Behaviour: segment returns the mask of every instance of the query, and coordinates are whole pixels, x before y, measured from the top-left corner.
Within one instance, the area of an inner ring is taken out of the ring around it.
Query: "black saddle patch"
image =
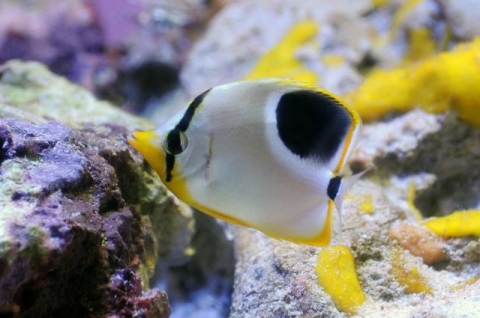
[[[353,122],[350,113],[333,98],[320,92],[305,90],[300,90],[287,93],[280,98],[276,111],[277,127],[281,140],[291,152],[303,158],[309,157],[317,159],[323,162],[327,162],[332,159],[346,135],[350,126]]]

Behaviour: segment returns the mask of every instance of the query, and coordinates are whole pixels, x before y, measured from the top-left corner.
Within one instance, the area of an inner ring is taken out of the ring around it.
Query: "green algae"
[[[27,229],[27,235],[21,243],[15,238],[11,228],[8,227],[14,225],[20,227],[24,227],[28,218],[29,214],[35,207],[35,200],[12,200],[15,196],[19,195],[31,197],[38,197],[41,191],[41,187],[28,182],[28,171],[34,167],[38,166],[40,162],[29,161],[19,158],[3,161],[0,170],[0,256],[9,263],[12,261],[10,256],[14,255],[13,251],[18,250],[15,257],[23,257],[28,260],[29,264],[33,267],[40,265],[47,250],[45,243],[46,234],[41,228],[33,226]]]
[[[34,226],[28,228],[27,232],[28,234],[28,243],[25,247],[20,253],[26,256],[29,261],[31,268],[41,265],[44,259],[44,255],[46,254],[48,250],[45,246],[45,243],[47,235],[41,228]]]
[[[0,70],[2,77],[0,81],[0,103],[11,105],[35,115],[54,119],[64,123],[73,128],[79,128],[85,123],[115,123],[131,129],[141,128],[143,129],[152,128],[152,124],[146,120],[126,113],[106,102],[98,101],[91,93],[59,76],[55,75],[49,71],[47,67],[39,63],[33,62],[24,62],[13,60],[3,65]]]
[[[9,240],[8,235],[8,230],[5,224],[12,223],[12,220],[17,220],[25,216],[26,211],[31,211],[35,205],[34,202],[26,200],[15,201],[11,199],[16,193],[27,194],[30,196],[34,197],[38,196],[41,190],[40,186],[28,183],[28,178],[26,175],[26,171],[40,164],[39,162],[29,161],[28,162],[19,158],[4,161],[0,167],[0,204],[1,208],[0,213],[0,241],[5,241]]]

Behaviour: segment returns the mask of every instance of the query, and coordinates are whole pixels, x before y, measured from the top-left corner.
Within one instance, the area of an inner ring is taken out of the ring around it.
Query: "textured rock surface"
[[[252,317],[345,317],[342,313],[337,310],[328,296],[317,284],[315,270],[317,248],[297,245],[268,238],[261,233],[250,229],[237,228],[235,238],[235,244],[237,259],[232,305],[231,318]]]
[[[79,317],[123,317],[137,315],[144,317],[168,317],[170,309],[166,294],[157,289],[148,290],[158,255],[166,264],[184,262],[191,256],[190,247],[194,223],[190,209],[180,205],[168,194],[152,171],[143,165],[143,159],[129,147],[126,141],[127,127],[148,127],[144,121],[125,114],[104,103],[98,102],[88,93],[49,72],[38,64],[13,62],[1,67],[0,93],[0,184],[0,309],[2,314],[19,313],[24,317],[74,316]]]
[[[120,111],[108,103],[99,101],[89,92],[52,73],[43,65],[39,63],[28,63],[12,60],[0,67],[1,80],[0,85],[0,102],[8,106],[0,108],[0,115],[19,118],[25,120],[46,122],[53,119],[64,123],[73,128],[79,128],[86,124],[114,123],[130,129],[139,128],[151,128],[151,124],[147,121]]]
[[[220,318],[227,317],[230,309],[234,270],[236,261],[232,240],[226,234],[223,227],[214,219],[198,211],[194,216],[195,220],[196,231],[191,244],[195,252],[190,261],[170,269],[168,275],[164,275],[163,281],[167,280],[167,289],[172,309],[172,318],[196,317],[203,318]]]
[[[108,304],[120,296],[125,299],[125,307],[111,306],[110,313],[126,310],[132,312],[139,311],[162,310],[165,317],[170,310],[165,295],[156,290],[153,295],[142,295],[141,276],[148,273],[148,268],[142,268],[148,258],[155,254],[154,238],[151,233],[142,227],[139,211],[128,206],[136,202],[124,200],[115,169],[99,152],[107,150],[90,147],[92,140],[81,138],[81,132],[74,133],[64,125],[53,122],[45,125],[36,125],[10,119],[1,119],[0,124],[2,132],[2,160],[0,168],[2,201],[0,214],[2,223],[0,236],[2,272],[0,283],[0,303],[18,305],[22,316],[68,315],[71,310],[79,317],[86,315],[90,312],[99,313],[109,308]],[[122,136],[126,131],[117,127],[104,126],[104,130],[110,132],[98,138]],[[136,284],[137,288],[119,289],[116,279],[109,283],[111,273],[120,276],[124,284]],[[122,273],[116,271],[130,271],[130,274]],[[68,293],[59,292],[68,289]],[[130,153],[130,161],[134,160]]]
[[[363,160],[370,156],[377,168],[377,173],[407,180],[410,175],[423,180],[416,187],[425,188],[425,184],[434,181],[432,185],[420,192],[415,201],[419,208],[425,216],[444,215],[458,209],[472,208],[479,205],[480,177],[478,166],[480,157],[480,150],[479,146],[480,134],[479,130],[457,119],[453,113],[446,115],[432,115],[416,110],[386,123],[378,123],[366,126],[359,145],[353,155],[352,160]],[[428,174],[433,178],[424,178]]]
[[[477,20],[480,13],[480,2],[473,0],[440,0],[439,2],[442,6],[442,8],[446,15],[447,20],[455,36],[465,39],[471,39],[477,37],[480,33],[480,27]]]

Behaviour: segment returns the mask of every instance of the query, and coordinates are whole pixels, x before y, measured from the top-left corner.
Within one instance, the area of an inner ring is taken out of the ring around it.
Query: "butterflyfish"
[[[156,172],[169,190],[181,200],[200,211],[225,221],[257,229],[272,237],[313,246],[323,246],[330,242],[332,227],[332,215],[334,210],[340,211],[342,198],[353,178],[341,175],[347,160],[355,144],[361,124],[360,116],[327,91],[305,84],[276,79],[262,79],[236,82],[214,87],[194,98],[187,108],[153,131],[135,131],[129,139],[130,144],[139,151]]]

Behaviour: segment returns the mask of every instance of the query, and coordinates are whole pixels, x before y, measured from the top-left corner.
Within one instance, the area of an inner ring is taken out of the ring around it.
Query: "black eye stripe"
[[[185,113],[177,125],[168,133],[167,138],[167,147],[171,154],[167,153],[165,158],[166,162],[166,182],[170,182],[172,178],[172,172],[174,168],[175,164],[175,154],[181,153],[183,150],[182,148],[180,132],[185,132],[188,128],[192,120],[196,110],[201,104],[211,89],[209,89],[196,97],[190,104],[187,109]]]
[[[166,182],[170,182],[172,178],[172,172],[174,167],[175,161],[175,156],[170,154],[166,154]]]
[[[201,105],[205,96],[209,93],[211,89],[209,89],[196,97],[190,104],[180,122],[174,127],[180,131],[185,132],[188,128],[197,108]]]
[[[180,131],[176,128],[174,129],[168,133],[167,138],[167,147],[170,153],[173,155],[181,153],[183,151],[181,142]]]

